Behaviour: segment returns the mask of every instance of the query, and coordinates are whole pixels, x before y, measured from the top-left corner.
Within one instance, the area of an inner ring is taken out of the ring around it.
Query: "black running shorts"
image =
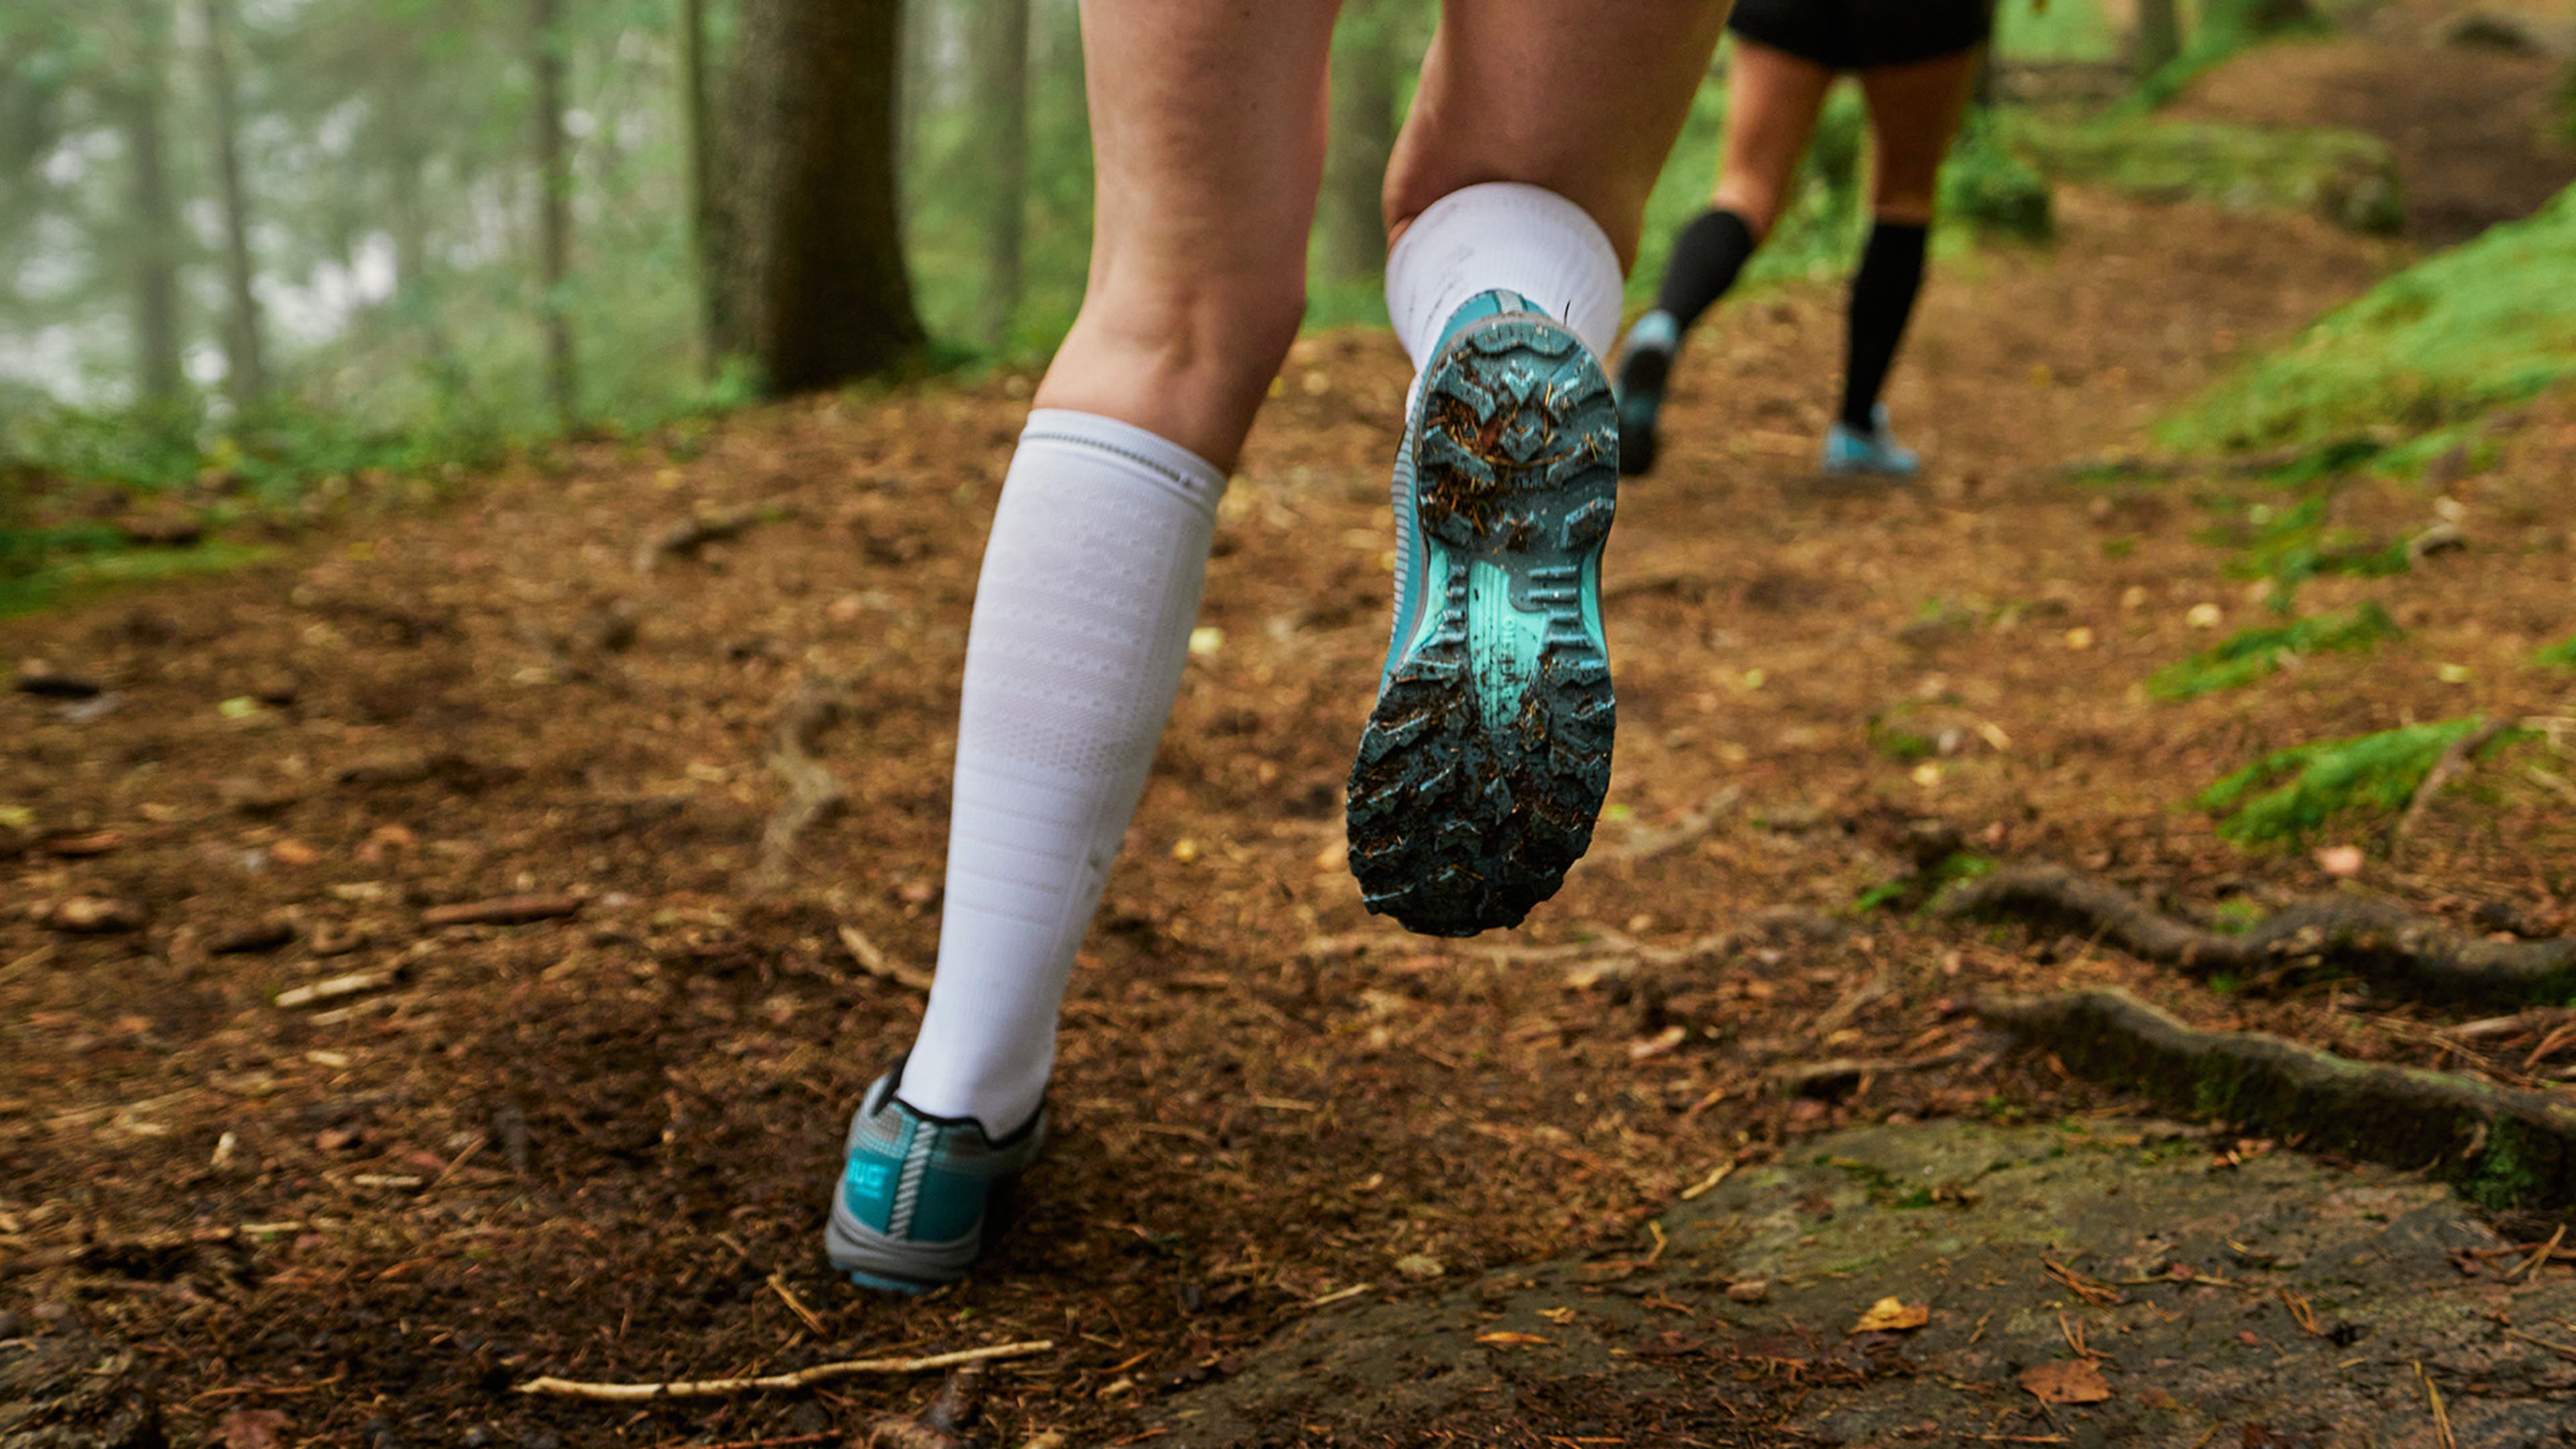
[[[1917,62],[1964,52],[1986,41],[1991,33],[1991,0],[1737,0],[1728,26],[1739,36],[1834,70],[1851,71]]]

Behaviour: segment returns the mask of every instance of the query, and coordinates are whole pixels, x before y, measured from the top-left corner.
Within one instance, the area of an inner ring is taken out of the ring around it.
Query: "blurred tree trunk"
[[[138,396],[148,402],[165,402],[180,395],[185,382],[179,330],[179,284],[180,229],[166,169],[161,101],[168,74],[169,14],[164,0],[133,0],[131,10],[138,40],[134,83],[124,99],[126,144],[131,166],[135,279],[135,328]]]
[[[1394,138],[1397,85],[1396,36],[1397,5],[1390,0],[1349,0],[1336,30],[1331,63],[1330,136],[1322,201],[1325,276],[1336,282],[1362,282],[1382,271],[1385,258],[1383,181]]]
[[[2143,78],[2152,75],[2178,58],[2181,52],[2181,29],[2177,0],[2138,0],[2136,27],[2131,49],[2131,60],[2134,73]]]
[[[898,0],[744,0],[728,106],[723,273],[725,348],[751,360],[772,392],[810,391],[893,369],[923,344],[902,251],[895,153],[901,6]]]
[[[1029,0],[979,0],[974,38],[976,49],[974,114],[981,137],[974,154],[990,188],[985,226],[988,265],[987,287],[979,323],[980,341],[995,351],[1006,346],[1022,300],[1028,153]]]
[[[238,153],[238,107],[231,69],[229,8],[224,0],[200,0],[207,87],[212,103],[214,159],[224,234],[228,311],[225,338],[228,391],[237,407],[249,408],[267,389],[260,308],[254,289],[254,270],[248,236],[249,224]]]
[[[687,203],[689,211],[691,272],[699,294],[701,372],[713,378],[721,360],[714,341],[720,330],[714,260],[718,251],[715,234],[712,173],[713,153],[706,53],[705,0],[681,0],[679,22],[681,97],[687,159]]]
[[[539,186],[540,316],[543,325],[548,397],[560,425],[569,430],[579,420],[578,382],[566,292],[570,269],[571,222],[570,205],[571,181],[563,119],[563,98],[566,49],[560,23],[560,0],[531,0],[531,66],[534,84],[535,152]]]

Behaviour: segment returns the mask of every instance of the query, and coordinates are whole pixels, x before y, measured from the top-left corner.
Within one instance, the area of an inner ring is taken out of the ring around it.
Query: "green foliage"
[[[2406,806],[2445,750],[2484,725],[2478,716],[2404,727],[2345,739],[2316,742],[2275,751],[2206,788],[2194,803],[2220,816],[2219,835],[2242,844],[2295,842],[2346,810],[2361,808],[2395,811]]]
[[[2123,110],[2071,122],[2020,112],[2007,113],[2010,143],[2030,156],[2047,176],[2159,199],[2190,197],[2235,210],[2273,209],[2314,213],[2354,231],[2391,235],[2403,222],[2402,194],[2394,156],[2383,142],[2359,132],[2327,128],[2258,127],[2221,122],[2169,120]]]
[[[2120,58],[2122,42],[2098,0],[2003,0],[1996,10],[1996,48],[2007,58],[2019,61],[2114,61]]]
[[[2550,667],[2576,670],[2576,637],[2562,643],[2546,647],[2536,652],[2535,662],[2545,667]]]
[[[1978,111],[1970,115],[1940,175],[1939,215],[1979,233],[2036,243],[2048,240],[2053,234],[2053,209],[2048,180],[2020,149],[2011,144],[2006,124],[1994,112]]]
[[[2286,657],[2324,652],[2362,650],[2384,639],[2399,637],[2402,631],[2377,603],[2365,601],[2348,611],[2299,619],[2283,627],[2240,631],[2212,649],[2158,669],[2145,684],[2150,697],[2167,701],[2186,700],[2247,685],[2278,671]]]
[[[2408,268],[2311,327],[2300,339],[2237,370],[2160,425],[2159,439],[2179,452],[2204,453],[2266,448],[2319,449],[2346,440],[2416,440],[2525,398],[2576,373],[2576,289],[2566,281],[2576,263],[2576,189],[2570,189],[2529,219],[2493,228],[2474,240]]]
[[[2200,76],[2255,44],[2275,38],[2322,33],[2327,27],[2305,4],[2280,0],[2202,0],[2181,55],[2142,82],[2129,103],[2134,109],[2164,106]]]
[[[2493,1211],[2504,1211],[2546,1200],[2551,1185],[2550,1162],[2554,1154],[2550,1143],[2534,1140],[2530,1130],[2511,1117],[2499,1116],[2493,1121],[2484,1148],[2461,1187],[2462,1195]]]
[[[2236,578],[2273,580],[2268,604],[2284,614],[2292,607],[2297,587],[2312,579],[2329,575],[2385,577],[2408,572],[2413,561],[2405,540],[2372,541],[2354,531],[2331,524],[2328,517],[2335,488],[2332,481],[2286,508],[2257,503],[2247,510],[2247,520],[2255,530],[2226,568]]]

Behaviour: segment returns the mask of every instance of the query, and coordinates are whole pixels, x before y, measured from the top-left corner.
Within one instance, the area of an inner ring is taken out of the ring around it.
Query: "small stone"
[[[1736,1281],[1728,1285],[1726,1292],[1729,1299],[1741,1304],[1762,1304],[1770,1299],[1770,1288],[1767,1280],[1756,1278]]]
[[[55,905],[45,916],[44,924],[54,930],[82,934],[105,934],[134,931],[144,923],[140,910],[129,902],[110,898],[81,896],[65,900]]]

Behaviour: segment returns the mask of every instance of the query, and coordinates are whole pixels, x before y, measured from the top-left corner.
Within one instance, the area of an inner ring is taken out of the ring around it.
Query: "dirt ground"
[[[2365,1058],[2470,1070],[2563,1092],[2559,1035],[2463,1045],[2438,1013],[2339,988],[2217,989],[2066,936],[1915,916],[1922,842],[2068,862],[2197,908],[2334,887],[2317,858],[2225,844],[2188,797],[2266,748],[2422,719],[2576,714],[2576,688],[2527,661],[2571,630],[2576,398],[2544,400],[2424,482],[2356,482],[2337,521],[2374,540],[2450,523],[2465,543],[2391,579],[2321,578],[2303,607],[2382,601],[2406,637],[2186,704],[2148,701],[2143,676],[2269,614],[2230,571],[2229,530],[2278,489],[2250,475],[2089,484],[2062,465],[2138,442],[2144,420],[2401,262],[2404,253],[2313,222],[2070,194],[2054,249],[1969,255],[1937,275],[1890,403],[1932,472],[1910,490],[1824,488],[1808,467],[1839,363],[1839,296],[1799,288],[1748,299],[1693,343],[1662,471],[1627,492],[1608,567],[1622,725],[1611,809],[1590,862],[1510,941],[1427,942],[1367,918],[1340,858],[1340,787],[1384,645],[1385,483],[1404,364],[1382,334],[1301,342],[1225,505],[1196,659],[1069,1004],[1052,1146],[999,1250],[973,1282],[912,1302],[861,1295],[827,1273],[816,1234],[851,1099],[908,1039],[919,995],[853,954],[924,968],[935,938],[956,683],[979,544],[1031,380],[808,401],[647,444],[592,444],[482,482],[441,511],[349,517],[285,563],[5,625],[7,653],[99,682],[101,698],[1,697],[0,1340],[130,1350],[181,1444],[661,1445],[847,1433],[928,1395],[928,1381],[851,1379],[815,1393],[636,1408],[514,1395],[534,1375],[657,1381],[1045,1338],[1052,1350],[993,1372],[993,1440],[1152,1438],[1167,1394],[1229,1375],[1321,1298],[1439,1304],[1443,1287],[1505,1264],[1635,1247],[1644,1222],[1720,1164],[1791,1161],[1818,1132],[1947,1116],[2050,1117],[2110,1100],[1979,1030],[1964,1005],[1982,990],[2082,981],[2121,984],[2199,1024],[2260,1026]],[[2576,896],[2566,765],[2535,744],[2481,769],[2427,813],[2400,864],[2373,848],[2357,883],[2481,930],[2561,933]],[[762,881],[764,827],[789,793],[768,757],[781,713],[836,680],[846,706],[813,750],[848,798]],[[560,896],[533,922],[437,925],[434,908],[515,896]],[[1736,1401],[1748,1434],[1796,1419],[1797,1385],[1753,1376]],[[637,565],[676,521],[738,509],[741,534]],[[44,921],[75,899],[121,902],[134,929],[70,933]],[[1534,1398],[1531,1432],[1566,1442],[1602,1405]],[[1428,1418],[1353,1429],[1351,1443],[1470,1442]],[[1689,951],[1644,976],[1592,970],[1624,940]],[[372,982],[306,1002],[279,993],[356,974]],[[2475,1377],[2430,1362],[2441,1393],[2476,1398]],[[1894,883],[1897,909],[1855,913],[1863,892]],[[2378,820],[2322,841],[2377,846]]]

